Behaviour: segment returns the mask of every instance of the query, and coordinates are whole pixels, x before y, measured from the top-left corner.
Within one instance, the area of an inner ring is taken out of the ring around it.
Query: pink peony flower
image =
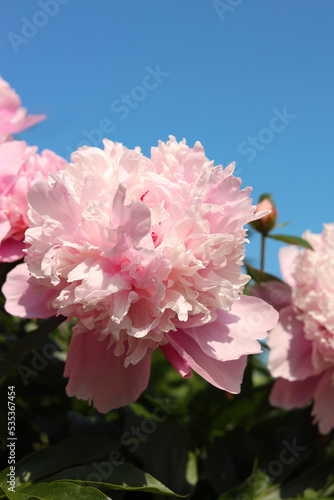
[[[312,413],[321,433],[326,434],[334,427],[334,259],[334,224],[325,224],[322,234],[313,234],[308,231],[302,236],[312,245],[314,251],[306,249],[299,250],[295,247],[285,247],[280,250],[280,261],[282,276],[287,284],[267,282],[253,288],[251,293],[266,300],[280,311],[279,323],[270,333],[268,340],[270,351],[268,367],[274,377],[279,377],[274,384],[270,399],[273,405],[289,409],[303,406],[314,398],[314,403]]]
[[[20,132],[45,119],[45,115],[31,115],[27,116],[27,109],[21,107],[21,101],[14,89],[12,89],[8,83],[0,77],[0,143],[12,138],[11,135]]]
[[[38,180],[47,179],[48,173],[52,171],[58,171],[66,165],[65,160],[61,158],[51,151],[45,149],[41,155],[36,154],[37,147],[30,147],[23,141],[10,141],[0,145],[0,262],[12,262],[24,257],[23,249],[27,246],[24,243],[24,237],[25,231],[29,225],[27,213],[28,209],[27,194],[30,187]]]
[[[234,167],[215,166],[205,156],[203,148],[198,141],[191,150],[184,141],[178,143],[172,136],[170,141],[152,149],[151,159],[142,155],[140,149],[129,150],[121,144],[104,139],[104,150],[84,146],[71,155],[72,162],[61,172],[35,184],[28,193],[30,226],[26,233],[26,241],[29,246],[25,262],[11,271],[3,288],[7,312],[24,317],[62,315],[69,319],[77,318],[69,348],[64,375],[69,378],[67,395],[90,400],[101,413],[122,406],[137,399],[148,383],[151,354],[158,346],[180,375],[189,378],[194,370],[215,386],[233,393],[239,392],[248,354],[261,352],[257,339],[263,339],[277,321],[278,315],[274,309],[259,299],[240,295],[249,279],[241,270],[246,232],[243,225],[264,214],[254,215],[255,207],[251,206],[250,187],[240,191],[241,180],[232,175]]]

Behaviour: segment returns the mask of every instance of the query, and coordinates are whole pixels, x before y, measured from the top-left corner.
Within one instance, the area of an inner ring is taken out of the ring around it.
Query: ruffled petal
[[[4,239],[7,235],[11,228],[10,221],[9,223],[8,219],[4,213],[0,213],[0,245]]]
[[[260,298],[266,302],[271,305],[278,311],[287,306],[291,304],[291,299],[292,291],[290,286],[285,283],[277,281],[269,281],[249,287],[251,295]]]
[[[293,275],[294,269],[294,261],[299,252],[298,247],[291,245],[290,246],[286,246],[279,249],[279,256],[280,268],[282,276],[285,282],[292,287],[296,286],[296,281]]]
[[[23,241],[18,240],[18,241],[11,238],[1,242],[0,249],[0,262],[14,262],[24,257],[24,253],[23,251],[26,246]]]
[[[37,148],[27,148],[27,144],[23,141],[10,141],[0,145],[0,180],[1,194],[3,195],[11,186],[14,180],[22,165],[23,160],[28,156],[27,151],[32,151],[36,152]]]
[[[45,120],[46,115],[30,115],[23,119],[20,118],[16,123],[0,122],[0,134],[15,134],[21,132],[26,129],[31,127],[41,121]]]
[[[170,344],[160,346],[165,356],[177,372],[184,378],[188,378],[192,377],[192,372],[190,367],[188,364],[178,353]]]
[[[277,324],[278,314],[272,307],[260,299],[247,296],[241,296],[239,300],[234,302],[230,313],[222,310],[217,311],[217,319],[210,323],[194,328],[182,330],[186,333],[197,343],[205,354],[220,361],[228,361],[238,359],[243,355],[261,353],[261,347],[257,340],[265,338],[268,330],[272,329]]]
[[[283,408],[288,410],[305,406],[312,399],[319,380],[319,376],[314,377],[310,377],[304,380],[289,381],[279,377],[274,383],[269,400],[272,406]]]
[[[237,335],[241,335],[243,339],[251,339],[249,338],[263,339],[267,337],[267,332],[274,328],[277,324],[279,316],[276,310],[264,301],[255,297],[253,297],[242,295],[239,300],[234,302],[232,306],[231,313],[239,317],[240,319],[240,325],[235,330],[233,327],[233,334]]]
[[[55,315],[56,311],[47,307],[46,305],[55,294],[54,290],[48,290],[42,295],[36,295],[35,288],[28,283],[30,276],[27,265],[24,263],[18,265],[7,274],[7,278],[2,290],[6,300],[5,308],[7,312],[15,316],[27,318],[47,318]]]
[[[0,76],[0,136],[4,135],[6,140],[6,135],[9,135],[20,132],[45,119],[45,115],[28,115],[26,108],[21,107],[21,99],[13,88]],[[1,143],[1,136],[0,141]]]
[[[247,362],[247,356],[243,356],[236,360],[222,362],[207,355],[200,347],[195,340],[181,330],[175,332],[166,334],[166,337],[172,346],[189,366],[211,384],[219,388],[232,393],[239,393],[243,375]]]
[[[124,406],[136,400],[147,387],[150,371],[151,355],[147,355],[135,365],[130,364],[126,369],[124,365],[125,355],[115,356],[112,346],[108,350],[109,338],[99,341],[97,335],[88,332],[73,335],[70,344],[64,372],[64,377],[70,377],[66,389],[68,396],[75,396],[80,399],[92,401],[96,409],[102,413]]]
[[[290,306],[280,310],[279,322],[277,326],[272,330],[268,338],[268,344],[270,348],[268,367],[273,377],[282,377],[290,381],[297,380],[302,380],[316,374],[312,362],[312,342],[306,339],[304,334],[303,323],[298,320],[292,307]]]
[[[312,413],[314,417],[314,422],[318,424],[319,431],[323,434],[328,434],[333,427],[334,417],[334,397],[333,374],[333,370],[326,370],[322,376],[314,394],[314,403]]]

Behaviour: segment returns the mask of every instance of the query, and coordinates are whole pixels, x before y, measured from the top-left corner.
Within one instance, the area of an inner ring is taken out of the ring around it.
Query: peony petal
[[[147,355],[136,365],[129,365],[126,369],[124,365],[125,355],[115,356],[113,352],[113,347],[108,348],[110,338],[108,337],[101,341],[91,331],[73,335],[70,344],[64,372],[64,376],[70,378],[66,388],[67,396],[75,396],[80,399],[92,401],[96,409],[103,414],[111,410],[128,404],[136,400],[147,387],[150,371],[151,356]]]
[[[314,377],[310,377],[304,380],[289,381],[279,377],[274,383],[269,400],[272,406],[283,408],[288,410],[305,406],[312,399],[319,380],[319,375]]]
[[[296,286],[296,281],[293,275],[294,269],[294,261],[297,256],[299,252],[298,248],[296,246],[290,245],[292,246],[282,247],[279,250],[279,256],[280,268],[282,276],[285,282],[292,287]]]
[[[319,429],[320,433],[324,434],[328,434],[333,427],[334,417],[334,397],[333,374],[333,370],[327,370],[323,374],[317,387],[314,394],[314,403],[313,407],[312,414],[315,417],[314,422],[318,424]]]
[[[282,377],[291,381],[296,380],[302,380],[316,374],[312,362],[312,342],[305,338],[303,323],[298,320],[292,307],[288,306],[280,311],[279,322],[277,326],[272,330],[268,338],[268,344],[270,348],[268,367],[271,373],[275,377]]]
[[[131,238],[134,245],[137,245],[141,239],[145,237],[150,232],[151,224],[151,214],[150,210],[144,203],[139,200],[137,200],[124,208],[124,216],[123,227],[126,234]]]
[[[142,238],[149,234],[151,226],[151,213],[149,208],[142,201],[138,200],[133,201],[130,205],[125,205],[126,188],[121,184],[117,190],[113,202],[112,216],[113,222],[116,226],[121,225],[124,231],[131,239],[134,245],[136,246]]]
[[[40,216],[44,216],[49,221],[59,221],[68,232],[75,232],[80,221],[78,202],[71,197],[65,186],[59,183],[52,189],[45,179],[35,183],[30,189],[27,196],[30,207],[37,212]]]
[[[238,359],[243,355],[261,353],[261,347],[257,340],[267,337],[267,331],[273,328],[277,324],[278,314],[272,307],[260,299],[247,296],[241,296],[239,300],[234,302],[230,312],[218,310],[216,320],[202,326],[183,330],[195,340],[205,354],[220,361],[228,361]]]
[[[239,393],[243,375],[247,362],[247,356],[243,356],[236,360],[222,362],[208,356],[192,338],[181,330],[175,332],[166,334],[166,337],[172,346],[189,366],[211,384],[219,388],[232,393]]]
[[[18,265],[7,274],[7,278],[2,290],[6,300],[5,308],[7,312],[13,315],[28,318],[47,318],[55,315],[57,311],[47,308],[46,304],[55,294],[54,290],[49,290],[44,294],[39,296],[35,294],[34,287],[28,283],[30,276],[27,265],[24,263]]]
[[[36,124],[46,119],[46,115],[30,115],[23,119],[22,119],[16,123],[1,123],[0,121],[0,133],[7,134],[15,134],[21,132],[26,129],[31,127]],[[24,109],[26,108],[21,108]]]
[[[27,151],[29,151],[27,148],[27,144],[23,141],[10,141],[0,145],[0,168],[1,190],[3,195],[4,187],[8,188],[14,180],[16,176],[22,165],[23,160],[28,156]],[[31,148],[30,151],[36,152],[37,148]]]
[[[184,378],[188,378],[192,377],[192,372],[190,367],[188,364],[177,352],[169,343],[165,345],[161,345],[160,347],[165,356],[177,372]]]
[[[0,76],[0,135],[9,135],[20,132],[25,129],[28,128],[46,118],[45,115],[27,115],[27,111],[26,108],[21,107],[21,99],[13,88]]]
[[[2,243],[4,239],[5,239],[11,228],[10,221],[9,223],[8,219],[4,213],[0,213],[0,220],[1,218],[0,225],[0,243]]]
[[[291,287],[285,283],[277,281],[269,281],[249,287],[251,295],[260,298],[266,302],[271,305],[278,311],[287,306],[291,304]]]
[[[23,241],[19,241],[9,238],[1,243],[0,248],[0,262],[14,262],[24,257],[24,253],[23,251],[26,246]]]
[[[253,297],[242,295],[239,300],[233,302],[231,313],[237,316],[241,319],[240,326],[238,325],[235,330],[235,334],[241,335],[244,338],[252,336],[258,339],[263,339],[267,337],[267,332],[276,326],[279,316],[276,310],[264,301],[255,297]]]

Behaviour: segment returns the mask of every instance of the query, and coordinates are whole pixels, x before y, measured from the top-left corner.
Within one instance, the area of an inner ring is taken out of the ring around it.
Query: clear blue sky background
[[[209,0],[1,0],[0,37],[0,74],[17,90],[29,112],[47,114],[48,120],[19,136],[32,144],[51,149],[64,157],[83,143],[101,145],[99,135],[122,142],[131,149],[139,144],[146,155],[159,139],[166,141],[170,133],[180,140],[185,137],[191,147],[197,139],[202,142],[208,158],[224,165],[236,160],[236,171],[246,185],[252,185],[254,201],[263,192],[271,192],[276,200],[280,222],[292,219],[284,233],[299,235],[309,227],[314,233],[322,231],[322,223],[334,221],[333,203],[334,81],[333,51],[334,47],[334,0],[229,0],[217,2]],[[273,242],[268,246],[267,271],[278,273],[277,253],[280,243]],[[247,255],[256,266],[259,253],[259,240],[255,237],[247,248]],[[149,77],[149,73],[158,70],[161,76]]]

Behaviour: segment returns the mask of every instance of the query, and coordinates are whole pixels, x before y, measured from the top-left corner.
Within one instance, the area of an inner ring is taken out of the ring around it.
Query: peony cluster
[[[279,310],[279,323],[270,333],[268,341],[270,352],[268,366],[273,376],[278,378],[274,384],[270,399],[272,404],[287,409],[303,406],[313,398],[314,402],[312,413],[321,433],[327,434],[334,426],[334,257],[334,224],[325,224],[322,234],[313,234],[308,231],[302,236],[311,244],[313,250],[305,249],[299,250],[294,247],[281,248],[280,255],[281,270],[285,283],[275,282],[267,282],[253,288],[253,294],[266,300]]]
[[[21,101],[15,90],[11,88],[9,84],[0,77],[0,144],[11,139],[12,134],[18,133],[45,119],[45,115],[27,115],[27,110],[21,106]]]
[[[72,154],[70,164],[63,170],[35,183],[28,193],[30,226],[26,233],[27,250],[24,264],[18,265],[8,275],[4,288],[7,311],[18,316],[43,318],[57,315],[76,320],[66,362],[64,375],[69,378],[67,394],[91,401],[101,413],[122,406],[137,399],[149,382],[151,352],[159,347],[181,376],[190,377],[193,370],[217,387],[233,393],[239,392],[248,354],[261,352],[257,339],[265,339],[267,331],[276,326],[278,313],[261,299],[241,295],[250,277],[242,273],[246,232],[243,225],[268,213],[256,213],[249,197],[251,188],[240,190],[241,180],[233,176],[233,164],[224,169],[206,158],[203,148],[199,142],[189,149],[184,140],[179,143],[172,136],[169,141],[152,148],[150,158],[144,156],[139,149],[129,150],[121,144],[104,139],[104,150],[85,146]]]
[[[30,147],[23,141],[8,141],[0,145],[0,262],[12,262],[24,257],[23,251],[26,246],[24,243],[25,231],[29,225],[27,213],[28,209],[27,194],[29,189],[36,181],[47,178],[49,172],[54,171],[56,172],[65,167],[66,161],[51,151],[45,149],[40,156],[36,152],[38,147]]]
[[[23,141],[16,141],[12,140],[11,134],[19,132],[42,120],[45,116],[27,116],[26,109],[22,108],[20,98],[0,76],[0,262],[13,262],[23,257],[25,231],[29,225],[27,213],[28,209],[27,194],[31,186],[38,180],[47,178],[49,172],[56,172],[65,167],[65,161],[50,150],[44,150],[41,155],[37,155],[37,147],[30,147]]]

